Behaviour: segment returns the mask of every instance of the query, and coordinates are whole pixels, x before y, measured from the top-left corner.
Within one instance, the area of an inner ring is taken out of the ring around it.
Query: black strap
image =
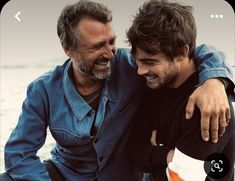
[[[51,160],[45,160],[43,163],[47,170],[50,177],[52,181],[65,181],[64,177],[63,176],[59,170],[54,164]]]

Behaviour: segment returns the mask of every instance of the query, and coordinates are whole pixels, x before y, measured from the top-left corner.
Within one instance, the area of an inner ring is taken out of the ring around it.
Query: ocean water
[[[26,92],[28,84],[40,75],[52,69],[53,65],[47,65],[45,66],[5,66],[1,67],[0,95],[0,172],[4,172],[4,154],[3,152],[5,144],[15,126],[16,126],[21,109],[22,103],[26,96]],[[38,151],[38,155],[42,160],[46,159],[50,157],[50,151],[55,144],[53,139],[49,131],[48,131],[46,142],[44,146]]]

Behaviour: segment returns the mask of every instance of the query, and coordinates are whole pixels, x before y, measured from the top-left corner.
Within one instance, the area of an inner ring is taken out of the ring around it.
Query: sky
[[[0,39],[1,43],[0,52],[0,62],[1,66],[24,65],[32,65],[43,64],[44,62],[51,61],[58,59],[64,59],[66,58],[56,33],[56,25],[58,17],[63,7],[77,1],[75,0],[10,0],[3,8],[1,12],[1,17],[0,21],[1,25]],[[210,44],[217,47],[225,53],[231,65],[235,65],[234,52],[235,47],[234,38],[234,13],[232,8],[225,0],[179,0],[177,1],[194,7],[194,15],[197,26],[198,35],[197,36],[197,43],[198,45],[203,43]],[[126,37],[125,33],[130,25],[133,17],[141,4],[143,4],[144,0],[94,0],[105,4],[113,11],[113,27],[117,37],[117,47],[129,47],[125,43]],[[18,16],[21,21],[19,21],[14,17],[17,12],[21,12]],[[219,18],[215,18],[217,14]]]

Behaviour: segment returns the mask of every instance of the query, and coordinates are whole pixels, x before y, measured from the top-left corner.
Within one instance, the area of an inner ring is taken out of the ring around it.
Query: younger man
[[[200,110],[196,111],[191,121],[186,121],[185,116],[185,106],[190,95],[196,88],[199,83],[199,74],[195,66],[194,54],[196,41],[196,29],[194,19],[189,6],[184,6],[177,3],[173,3],[150,0],[141,7],[132,25],[127,34],[129,41],[132,46],[132,52],[136,59],[138,67],[138,74],[146,77],[147,86],[153,90],[145,97],[140,105],[138,116],[136,118],[136,123],[131,134],[129,145],[129,155],[131,159],[137,166],[145,171],[151,172],[155,175],[156,179],[162,181],[167,180],[166,169],[167,168],[168,179],[175,181],[172,176],[177,176],[179,180],[194,181],[205,180],[206,175],[203,168],[204,160],[213,153],[222,153],[229,159],[230,167],[228,172],[221,180],[233,181],[233,169],[235,152],[234,143],[235,138],[234,127],[234,117],[226,129],[226,132],[219,140],[216,144],[202,141],[200,134]],[[156,137],[157,145],[150,144],[151,134],[154,129],[157,129]],[[232,90],[227,92],[228,96],[235,96]]]

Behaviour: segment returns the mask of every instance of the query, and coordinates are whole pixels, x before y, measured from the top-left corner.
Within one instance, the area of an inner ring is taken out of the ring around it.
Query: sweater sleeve
[[[131,162],[136,166],[144,171],[149,172],[153,171],[159,168],[164,168],[167,166],[166,159],[167,154],[170,149],[168,147],[162,146],[155,146],[150,143],[151,134],[155,127],[154,125],[155,115],[156,111],[154,105],[152,104],[152,100],[153,100],[151,96],[146,96],[143,100],[140,105],[141,105],[138,110],[138,113],[134,121],[135,121],[134,126],[131,133],[128,144],[128,156]]]
[[[224,155],[228,159],[230,163],[234,163],[234,158],[235,148],[234,144],[235,138],[234,109],[231,105],[235,102],[230,102],[232,114],[232,118],[228,126],[227,125],[226,131],[223,136],[219,138],[218,142],[215,144],[211,142],[205,142],[201,139],[200,132],[200,113],[198,109],[195,113],[192,120],[188,121],[183,118],[181,124],[182,130],[180,131],[181,135],[179,140],[176,145],[173,161],[168,165],[168,170],[176,172],[183,180],[201,180],[205,179],[206,175],[204,169],[204,161],[211,155],[215,153],[219,153]],[[233,171],[233,165],[229,169],[229,173],[225,179],[226,181],[228,176],[229,178]]]

